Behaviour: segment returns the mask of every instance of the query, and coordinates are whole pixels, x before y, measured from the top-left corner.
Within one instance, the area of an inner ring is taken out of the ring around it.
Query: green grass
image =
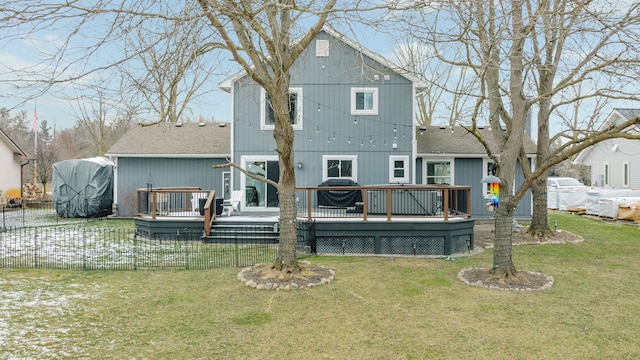
[[[492,251],[473,257],[448,260],[401,258],[318,257],[309,259],[336,271],[336,279],[327,285],[306,290],[272,292],[249,289],[236,280],[238,269],[105,272],[90,271],[0,270],[0,353],[10,358],[242,359],[640,359],[640,263],[638,259],[640,232],[637,226],[613,224],[578,216],[551,212],[551,220],[559,220],[559,228],[582,235],[586,241],[572,245],[514,246],[514,261],[518,268],[554,276],[556,282],[551,289],[543,292],[510,292],[471,287],[456,279],[457,273],[466,267],[491,267]]]

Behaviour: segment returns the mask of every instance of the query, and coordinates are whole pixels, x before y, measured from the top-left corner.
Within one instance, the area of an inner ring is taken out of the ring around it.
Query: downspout
[[[23,170],[24,166],[28,165],[32,159],[33,160],[35,159],[28,158],[24,158],[22,159],[27,161],[26,163],[22,163],[21,161],[21,168],[20,187],[20,195],[21,199],[24,198],[23,190],[24,178]]]

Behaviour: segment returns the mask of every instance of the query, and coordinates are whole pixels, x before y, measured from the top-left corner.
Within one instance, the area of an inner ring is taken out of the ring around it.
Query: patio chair
[[[232,191],[231,197],[229,199],[225,199],[222,205],[223,207],[223,213],[226,209],[227,215],[227,216],[231,216],[231,215],[234,211],[240,214],[240,206],[242,199],[243,192],[241,191]]]

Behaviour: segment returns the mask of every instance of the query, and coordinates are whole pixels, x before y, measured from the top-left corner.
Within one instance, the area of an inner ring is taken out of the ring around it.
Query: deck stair
[[[207,243],[251,242],[270,243],[279,243],[279,227],[277,222],[255,222],[249,223],[240,221],[236,222],[225,221],[227,222],[214,222],[212,225],[210,235],[203,238],[203,241]]]

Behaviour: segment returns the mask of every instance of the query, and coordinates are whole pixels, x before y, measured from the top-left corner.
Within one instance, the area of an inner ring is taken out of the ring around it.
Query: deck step
[[[203,241],[207,243],[225,243],[238,241],[245,242],[256,241],[260,242],[277,243],[279,240],[279,232],[278,223],[265,223],[259,224],[253,223],[249,224],[245,223],[214,223],[212,225],[210,235],[203,238]]]

